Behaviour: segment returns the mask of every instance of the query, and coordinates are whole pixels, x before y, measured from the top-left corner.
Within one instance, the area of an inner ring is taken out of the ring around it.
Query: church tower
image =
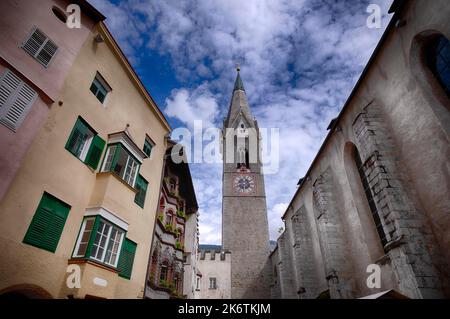
[[[252,116],[238,68],[230,106],[228,114],[223,123],[223,169],[222,212],[222,248],[231,251],[231,298],[270,298],[270,266],[268,266],[269,248],[269,238],[267,209],[263,174],[261,160],[259,128],[256,119]]]

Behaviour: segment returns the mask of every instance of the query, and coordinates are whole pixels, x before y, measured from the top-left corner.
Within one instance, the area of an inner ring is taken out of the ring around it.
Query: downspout
[[[151,240],[149,255],[147,265],[146,275],[144,281],[144,286],[143,299],[146,299],[145,295],[147,286],[147,281],[149,277],[149,270],[151,266],[151,257],[152,259],[151,253],[153,245],[153,238],[155,237],[156,227],[159,210],[159,195],[158,197],[156,210],[155,212],[154,229],[152,233]],[[167,142],[170,136],[170,133],[167,133],[164,137],[164,143],[166,148],[165,149],[163,157],[163,162],[161,175],[160,182],[160,190],[159,194],[160,196],[162,190],[164,178],[164,174],[165,170],[167,157],[172,154],[166,154],[167,148]]]

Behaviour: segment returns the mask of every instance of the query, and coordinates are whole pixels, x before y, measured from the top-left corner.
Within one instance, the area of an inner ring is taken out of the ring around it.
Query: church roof
[[[252,126],[254,122],[248,103],[246,95],[244,88],[242,78],[241,80],[239,69],[238,69],[233,91],[230,105],[227,117],[225,123],[225,127],[231,127],[235,119],[241,114],[245,117],[248,123]]]
[[[237,75],[234,86],[233,92],[237,90],[240,90],[245,91],[242,80],[241,79],[239,71],[238,70]]]

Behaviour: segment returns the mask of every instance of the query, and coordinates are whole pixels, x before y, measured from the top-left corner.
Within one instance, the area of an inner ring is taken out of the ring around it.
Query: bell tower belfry
[[[228,114],[223,123],[223,169],[222,212],[222,249],[231,251],[231,298],[270,298],[270,269],[268,265],[269,249],[269,238],[267,209],[263,174],[261,161],[259,128],[256,120],[251,113],[238,67],[237,73]]]

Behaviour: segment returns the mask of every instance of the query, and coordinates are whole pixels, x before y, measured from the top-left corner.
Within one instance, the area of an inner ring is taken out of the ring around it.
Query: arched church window
[[[354,159],[364,190],[371,212],[371,214],[375,223],[376,229],[383,247],[387,244],[387,240],[378,210],[375,203],[364,169],[362,161],[359,153],[356,147],[354,149]]]
[[[249,168],[249,153],[247,149],[245,151],[245,164],[246,168]]]
[[[428,49],[426,53],[428,66],[431,70],[443,88],[449,98],[450,96],[450,42],[444,35],[438,36],[430,42]]]
[[[237,167],[239,168],[246,165],[245,159],[246,157],[246,150],[244,148],[240,148],[239,147],[237,156],[238,158],[237,163]]]

